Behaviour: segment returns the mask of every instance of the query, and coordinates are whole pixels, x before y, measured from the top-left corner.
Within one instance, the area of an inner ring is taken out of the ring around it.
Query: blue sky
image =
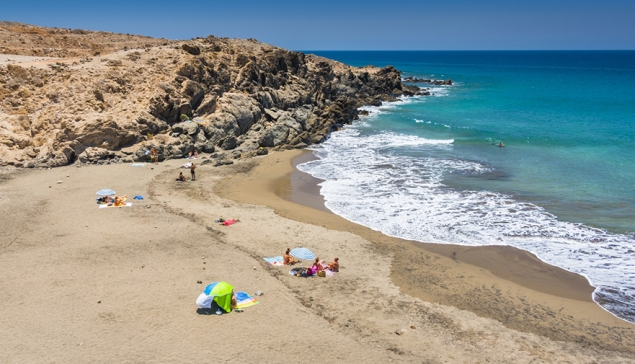
[[[450,0],[428,1],[402,0],[392,3],[373,0],[360,1],[326,0],[317,2],[273,0],[265,1],[200,0],[183,1],[149,0],[145,1],[64,1],[4,0],[0,13],[0,19],[54,27],[87,29],[146,35],[174,39],[185,39],[210,35],[255,39],[293,50],[526,50],[613,49],[635,49],[635,0],[540,0],[532,1],[510,0]]]

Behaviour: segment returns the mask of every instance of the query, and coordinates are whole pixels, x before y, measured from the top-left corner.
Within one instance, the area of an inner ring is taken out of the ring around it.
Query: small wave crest
[[[512,196],[488,191],[464,191],[452,189],[443,184],[444,177],[451,173],[480,174],[492,171],[488,166],[478,162],[438,156],[448,153],[420,153],[441,148],[452,148],[454,140],[434,140],[388,132],[362,136],[357,126],[350,126],[335,134],[326,142],[312,149],[320,159],[298,165],[299,169],[323,180],[321,192],[329,209],[349,220],[382,232],[386,235],[425,242],[471,245],[510,245],[536,254],[541,260],[587,277],[596,288],[594,299],[606,309],[622,319],[635,322],[635,249],[635,236],[611,234],[603,230],[561,221],[541,207],[534,204],[515,200]]]

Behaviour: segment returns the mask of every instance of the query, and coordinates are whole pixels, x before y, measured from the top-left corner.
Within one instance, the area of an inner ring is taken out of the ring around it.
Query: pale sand
[[[20,55],[0,54],[0,66],[5,66],[10,64],[24,66],[24,67],[28,66],[37,65],[41,63],[48,63],[56,61],[61,60],[60,58],[48,57],[28,56]]]
[[[581,362],[634,362],[632,325],[613,320],[613,333],[607,337],[602,329],[612,321],[592,303],[536,292],[471,265],[419,249],[425,261],[417,264],[436,268],[418,284],[439,299],[426,281],[450,289],[477,286],[486,293],[492,285],[502,291],[493,298],[502,302],[498,307],[523,308],[515,305],[520,291],[531,306],[555,300],[574,317],[557,330],[568,331],[591,326],[578,314],[574,302],[587,308],[590,316],[600,322],[594,345],[555,341],[534,334],[512,330],[493,319],[481,317],[468,311],[415,298],[398,290],[399,269],[392,269],[405,251],[417,251],[409,242],[370,242],[361,230],[340,231],[319,226],[342,220],[335,215],[283,200],[273,192],[292,169],[290,159],[298,152],[287,152],[219,168],[198,165],[196,183],[174,183],[182,159],[139,168],[123,165],[22,171],[0,175],[0,338],[0,363],[58,362],[173,362],[298,363],[332,358],[332,362],[478,363]],[[194,301],[204,286],[196,281],[225,280],[246,292],[264,291],[260,305],[222,316],[198,315]],[[326,260],[339,255],[343,270],[334,277],[301,279],[288,275],[285,268],[266,268],[262,257],[280,255],[286,247],[308,246]],[[94,201],[96,190],[113,187],[119,194],[142,195],[147,199],[128,208],[98,209]],[[275,205],[275,211],[268,207],[231,201],[213,194],[213,187],[254,203]],[[227,228],[214,223],[219,216],[240,218],[241,222]],[[310,219],[318,225],[291,220],[280,215],[293,215],[296,220]]]

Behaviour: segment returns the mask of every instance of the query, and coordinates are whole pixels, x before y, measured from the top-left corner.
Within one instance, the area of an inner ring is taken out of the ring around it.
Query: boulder
[[[267,120],[274,121],[278,119],[282,113],[283,112],[277,109],[264,109],[264,115],[266,116]]]
[[[104,159],[108,156],[110,152],[107,149],[95,147],[89,147],[79,154],[78,159],[81,163],[94,162],[99,160]]]
[[[222,141],[221,146],[222,149],[225,150],[231,150],[237,147],[237,140],[235,136],[230,136],[228,137]]]
[[[201,50],[199,46],[192,44],[188,44],[186,43],[182,45],[182,49],[187,52],[193,55],[199,55],[201,52]]]
[[[146,135],[150,133],[155,135],[168,130],[169,126],[164,120],[159,119],[147,112],[141,112],[137,117],[136,121],[139,125],[141,135]]]
[[[200,103],[200,104],[196,110],[196,114],[198,115],[202,115],[210,113],[213,113],[216,109],[217,95],[214,93],[209,93],[211,94],[206,94]]]
[[[266,130],[259,141],[259,146],[264,147],[272,147],[277,146],[283,143],[287,140],[289,133],[289,126],[282,124],[278,124]]]
[[[189,121],[190,122],[183,122],[175,124],[172,127],[172,132],[186,135],[193,136],[197,134],[199,130],[199,126],[198,123]]]
[[[193,109],[198,108],[202,101],[205,94],[203,87],[197,82],[190,80],[186,80],[183,84],[182,92],[186,95],[190,97],[189,103]]]
[[[225,93],[217,102],[218,111],[232,115],[238,127],[238,135],[246,133],[255,121],[259,120],[261,116],[260,108],[256,101],[247,95],[239,93]]]

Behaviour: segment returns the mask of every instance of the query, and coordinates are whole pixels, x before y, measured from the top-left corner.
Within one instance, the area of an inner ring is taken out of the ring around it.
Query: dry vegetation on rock
[[[418,88],[401,84],[400,72],[391,67],[380,69],[372,67],[354,68],[319,57],[286,50],[252,40],[222,39],[211,36],[180,42],[136,36],[79,30],[51,29],[11,23],[0,23],[0,52],[26,56],[54,56],[59,58],[20,58],[20,62],[5,61],[0,68],[0,165],[22,167],[54,167],[79,162],[96,163],[143,160],[145,149],[153,147],[159,150],[161,159],[180,157],[194,149],[217,153],[218,163],[227,163],[231,160],[266,153],[268,148],[300,148],[325,140],[330,132],[359,117],[357,107],[393,100],[398,96],[415,94]],[[180,115],[197,118],[198,122],[180,123]]]

